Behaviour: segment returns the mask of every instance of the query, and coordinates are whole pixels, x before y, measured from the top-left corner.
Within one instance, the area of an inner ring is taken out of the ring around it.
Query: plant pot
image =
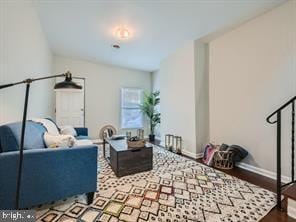
[[[149,141],[153,142],[154,140],[155,142],[155,135],[151,135],[150,133],[149,137]]]

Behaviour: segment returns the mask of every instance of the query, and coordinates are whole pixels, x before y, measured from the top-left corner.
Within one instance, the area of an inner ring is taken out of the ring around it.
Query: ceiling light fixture
[[[119,27],[121,28],[118,28],[116,32],[116,36],[121,39],[127,39],[130,35],[129,31],[125,28],[123,27]]]

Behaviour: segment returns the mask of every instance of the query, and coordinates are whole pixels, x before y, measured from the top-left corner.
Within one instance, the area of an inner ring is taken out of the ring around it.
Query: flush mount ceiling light
[[[130,32],[128,31],[129,30],[123,27],[121,27],[117,29],[116,32],[116,36],[120,39],[128,39],[126,38],[130,37]]]

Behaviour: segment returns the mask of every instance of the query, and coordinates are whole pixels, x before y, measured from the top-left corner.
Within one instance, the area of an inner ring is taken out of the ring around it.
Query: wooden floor
[[[236,177],[261,187],[274,192],[276,191],[276,181],[258,174],[257,174],[243,169],[237,168],[233,168],[235,169],[227,170],[221,170],[228,174]],[[270,213],[261,220],[263,222],[296,222],[296,220],[288,216],[286,212],[281,211],[276,208],[274,208]],[[192,158],[188,157],[189,158],[198,162],[202,163],[200,159],[196,160]],[[159,141],[157,141],[153,143],[156,145],[159,145]]]

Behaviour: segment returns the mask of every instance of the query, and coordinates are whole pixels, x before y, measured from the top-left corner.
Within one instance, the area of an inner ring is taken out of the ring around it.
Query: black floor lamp
[[[65,77],[65,80],[62,82],[56,83],[54,87],[55,90],[70,90],[68,91],[81,90],[82,88],[83,87],[79,85],[72,81],[72,75],[69,71],[67,72],[62,74],[45,77],[33,79],[28,79],[18,82],[9,84],[1,85],[0,84],[0,89],[6,88],[21,84],[26,84],[26,88],[25,99],[23,115],[21,133],[20,148],[20,152],[18,166],[17,184],[16,195],[16,209],[19,209],[19,200],[20,194],[21,180],[22,172],[23,152],[24,146],[25,132],[26,124],[27,112],[29,95],[30,87],[31,83],[37,81],[54,78],[61,77]]]

